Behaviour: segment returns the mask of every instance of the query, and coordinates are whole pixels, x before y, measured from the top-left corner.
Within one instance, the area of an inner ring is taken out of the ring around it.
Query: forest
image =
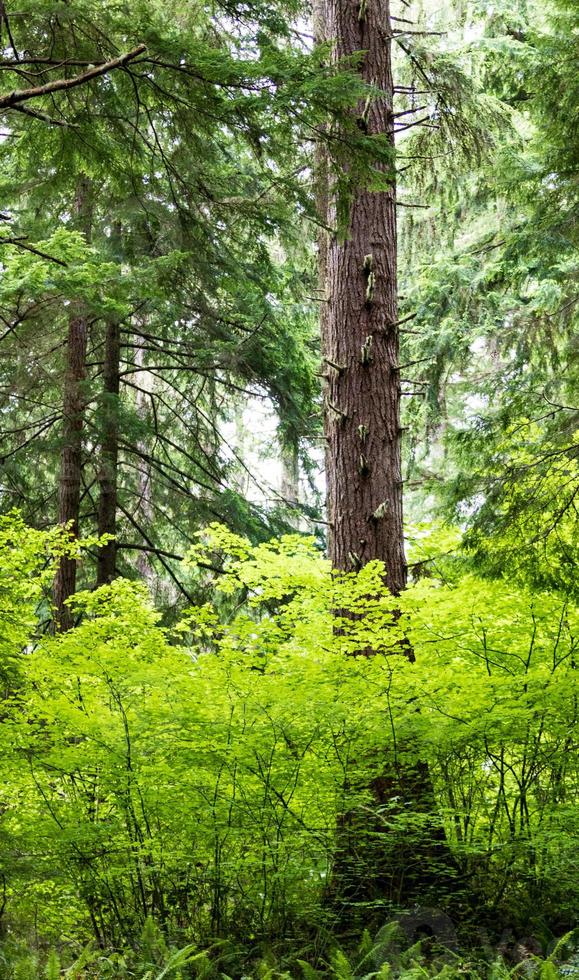
[[[570,0],[0,0],[0,980],[191,980],[366,980],[579,978],[579,689],[579,622],[575,568],[579,506],[579,5]]]

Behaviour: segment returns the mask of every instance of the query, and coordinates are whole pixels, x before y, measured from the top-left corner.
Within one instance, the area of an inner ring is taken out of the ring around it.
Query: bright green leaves
[[[5,259],[6,266],[3,274],[0,300],[5,304],[18,300],[32,305],[49,301],[56,298],[67,304],[72,300],[82,300],[90,310],[104,316],[126,317],[128,310],[127,304],[122,302],[122,283],[116,263],[104,261],[79,232],[71,231],[61,228],[48,239],[35,242],[33,251],[11,247]]]
[[[314,540],[298,535],[289,535],[255,546],[232,534],[223,527],[212,525],[203,535],[206,540],[205,549],[194,548],[193,555],[202,558],[225,552],[225,559],[215,585],[217,592],[227,595],[243,594],[250,607],[256,607],[259,626],[270,621],[269,611],[272,602],[279,604],[275,620],[293,645],[303,642],[305,649],[315,658],[320,649],[328,652],[353,653],[366,650],[396,649],[403,637],[395,626],[392,597],[383,589],[384,567],[379,561],[368,563],[359,573],[345,574],[332,573],[329,561],[320,554]]]
[[[431,572],[451,570],[450,583],[423,577],[397,601],[384,590],[382,566],[373,562],[358,574],[335,575],[312,541],[294,534],[256,546],[218,525],[209,528],[189,559],[203,575],[215,568],[212,602],[190,609],[175,629],[165,630],[144,588],[122,580],[75,598],[80,624],[61,636],[40,638],[31,649],[35,604],[50,573],[42,563],[53,547],[52,537],[30,533],[17,518],[4,521],[5,561],[0,595],[10,628],[1,642],[19,662],[20,686],[0,725],[4,783],[0,829],[15,894],[11,908],[23,919],[35,913],[50,934],[54,911],[69,888],[76,896],[69,926],[75,935],[90,927],[82,919],[99,908],[99,927],[110,942],[138,935],[148,914],[189,921],[195,937],[214,933],[216,917],[222,930],[275,932],[290,914],[315,918],[332,860],[338,816],[349,810],[365,814],[370,780],[392,767],[428,763],[437,802],[456,861],[491,904],[497,892],[516,915],[527,916],[538,894],[545,909],[567,910],[576,900],[573,847],[579,779],[575,759],[577,610],[555,594],[459,574],[455,532],[440,528],[429,541],[426,528],[413,529],[415,556]],[[432,817],[391,804],[380,813],[403,847]],[[25,851],[40,854],[42,874],[60,883],[53,900],[47,900],[34,867],[17,856]],[[407,658],[402,638],[410,642],[417,662]],[[533,892],[526,884],[532,866]]]
[[[569,799],[577,800],[576,740],[574,734],[578,690],[575,666],[577,654],[577,609],[555,594],[531,592],[502,582],[487,582],[468,575],[454,586],[444,588],[431,580],[422,581],[402,598],[418,660],[409,682],[416,682],[420,714],[414,724],[415,735],[423,739],[440,802],[448,820],[447,831],[463,864],[479,877],[483,891],[499,884],[515,908],[529,915],[528,898],[520,888],[520,876],[526,879],[531,861],[533,879],[544,895],[545,905],[570,902],[569,876],[558,879],[553,842],[569,855],[577,825],[568,808]],[[557,826],[556,834],[546,828]]]
[[[61,530],[37,531],[27,526],[16,512],[0,517],[0,679],[5,697],[9,697],[18,684],[21,658],[26,647],[34,641],[38,619],[48,618],[46,607],[43,614],[42,606],[47,602],[48,591],[54,574],[55,560],[64,552],[70,553],[71,544],[66,542]]]

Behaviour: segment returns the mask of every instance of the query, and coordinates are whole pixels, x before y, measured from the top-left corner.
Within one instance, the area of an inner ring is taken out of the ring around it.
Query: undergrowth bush
[[[410,868],[434,825],[443,828],[456,877],[433,881],[434,905],[444,908],[462,886],[460,917],[488,925],[559,934],[571,925],[579,896],[577,726],[577,612],[564,597],[502,582],[484,582],[449,565],[444,579],[421,580],[397,601],[384,588],[382,566],[375,561],[356,574],[336,575],[311,540],[295,534],[257,547],[219,527],[211,528],[188,559],[192,577],[207,576],[206,565],[220,566],[211,603],[189,609],[175,626],[165,628],[144,587],[124,580],[74,598],[80,624],[58,637],[35,631],[35,610],[43,603],[57,541],[9,517],[1,524],[4,572],[0,581],[3,626],[0,644],[5,688],[0,729],[0,869],[5,895],[0,923],[6,936],[33,937],[32,949],[73,948],[92,939],[94,949],[141,950],[147,921],[161,922],[170,949],[202,950],[222,940],[263,949],[282,936],[290,947],[333,929],[332,890],[336,891],[336,838],[338,825],[355,827],[350,853],[362,862],[364,834],[373,835],[394,860]],[[421,809],[404,805],[400,775],[427,766],[433,792]],[[397,895],[386,890],[378,901],[352,909],[352,920],[373,927],[397,907]],[[115,953],[97,969],[136,970],[129,953]],[[23,975],[57,966],[23,956],[14,967]],[[378,807],[369,788],[376,779],[388,779],[389,793]],[[162,969],[198,969],[194,963],[168,966],[174,953],[167,951]],[[357,875],[373,874],[370,865],[358,864]],[[410,642],[416,663],[405,654]]]

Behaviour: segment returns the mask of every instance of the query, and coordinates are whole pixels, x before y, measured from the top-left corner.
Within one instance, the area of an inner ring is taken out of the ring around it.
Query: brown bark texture
[[[389,590],[397,595],[407,583],[403,544],[400,436],[400,393],[396,261],[397,256],[395,186],[394,176],[387,191],[354,190],[346,235],[329,232],[321,248],[320,263],[325,282],[322,322],[323,371],[326,377],[325,404],[326,467],[330,559],[338,570],[355,570],[374,558],[384,560]],[[360,70],[365,80],[382,90],[379,96],[358,109],[359,124],[370,134],[385,134],[393,144],[393,92],[389,0],[325,0],[318,32],[333,41],[336,59],[364,51]],[[327,226],[335,225],[335,205],[331,193],[319,195],[329,203],[322,219]]]
[[[69,319],[66,350],[66,364],[63,388],[62,415],[62,443],[58,495],[58,522],[68,526],[71,534],[76,539],[79,535],[79,525],[82,465],[84,413],[86,396],[84,389],[88,332],[88,318],[82,304],[77,301],[73,305]],[[71,557],[61,557],[54,584],[55,625],[63,632],[72,626],[72,615],[65,601],[76,591],[77,560]],[[77,225],[89,240],[91,227],[90,196],[90,185],[86,178],[80,177],[74,204]]]
[[[392,146],[392,175],[385,190],[354,189],[345,233],[336,232],[336,196],[326,155],[319,149],[318,204],[321,223],[326,229],[319,241],[319,266],[324,295],[321,316],[321,329],[325,401],[326,472],[330,559],[339,571],[354,571],[377,558],[385,563],[387,588],[396,596],[406,587],[402,500],[396,210],[394,167],[393,87],[389,0],[315,0],[314,27],[318,40],[331,42],[336,60],[363,51],[360,70],[364,79],[381,93],[356,109],[358,125],[368,134],[383,134]],[[399,765],[385,747],[383,773],[368,784],[375,807],[354,808],[342,814],[338,822],[335,860],[328,886],[328,901],[344,925],[354,923],[359,913],[367,926],[371,910],[380,917],[385,906],[408,906],[434,894],[439,902],[447,890],[453,863],[437,813],[428,768],[418,760]],[[420,817],[417,827],[403,821],[407,812]],[[403,820],[396,834],[390,831],[395,819]],[[399,652],[412,658],[411,650],[403,646]]]
[[[146,440],[141,437],[138,442],[138,450],[140,454],[138,479],[137,483],[138,495],[138,504],[136,510],[140,525],[148,532],[153,522],[153,474],[151,465],[148,461],[149,447]],[[139,386],[135,396],[136,411],[141,421],[146,422],[150,408],[150,395],[154,388],[154,378],[145,369],[145,348],[140,346],[135,351],[135,363],[140,370],[137,379]],[[138,556],[136,564],[140,575],[152,590],[154,585],[155,574],[150,551],[142,551]]]
[[[117,500],[118,442],[119,432],[118,407],[120,383],[120,323],[111,321],[106,324],[103,376],[104,387],[101,446],[101,462],[99,476],[100,491],[98,509],[98,533],[116,535],[117,527]],[[99,551],[97,566],[97,585],[103,585],[112,581],[116,574],[116,540],[109,540]]]

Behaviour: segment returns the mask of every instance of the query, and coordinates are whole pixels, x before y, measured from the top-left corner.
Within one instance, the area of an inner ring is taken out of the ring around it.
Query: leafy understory
[[[383,586],[383,568],[373,562],[358,573],[336,575],[311,539],[292,534],[257,546],[217,525],[205,531],[188,562],[220,562],[213,602],[191,607],[174,626],[164,627],[143,586],[122,580],[74,598],[82,617],[77,627],[57,636],[37,635],[33,616],[50,574],[45,561],[62,546],[56,534],[33,533],[16,517],[3,519],[3,662],[11,673],[2,726],[2,857],[12,916],[73,947],[92,926],[98,942],[85,955],[99,959],[99,946],[135,944],[135,960],[149,931],[164,951],[163,934],[195,938],[193,969],[203,958],[199,950],[216,938],[206,969],[217,970],[226,946],[272,945],[271,977],[286,974],[275,966],[275,939],[286,930],[312,930],[311,949],[326,957],[334,910],[328,900],[338,816],[347,811],[359,834],[371,805],[372,780],[428,762],[436,796],[436,813],[399,807],[396,795],[380,809],[374,830],[396,858],[409,862],[440,819],[451,847],[452,875],[457,887],[475,895],[483,916],[535,923],[540,931],[554,915],[571,920],[577,899],[577,822],[576,711],[577,610],[559,596],[457,574],[455,553],[446,581],[424,578],[395,601]],[[413,966],[406,951],[395,976],[452,976],[458,965],[422,962],[419,941]],[[436,942],[440,926],[426,898],[423,925]],[[358,914],[374,924],[384,915],[378,902]],[[335,953],[334,971],[346,970],[346,953]],[[181,962],[174,951],[162,963],[167,972]],[[410,640],[416,661],[407,658],[402,637]],[[123,969],[113,955],[108,970]],[[460,947],[460,927],[450,926]]]

